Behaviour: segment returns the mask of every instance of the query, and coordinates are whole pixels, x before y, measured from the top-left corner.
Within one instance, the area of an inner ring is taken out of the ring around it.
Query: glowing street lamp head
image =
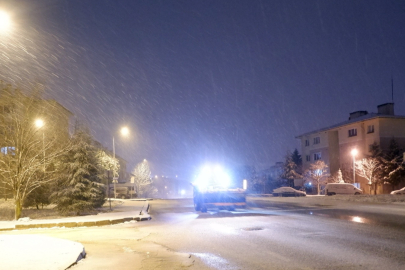
[[[353,149],[351,152],[351,154],[354,158],[358,153],[358,150],[357,149]]]
[[[121,128],[121,133],[123,136],[127,136],[129,134],[129,130],[128,127],[125,127]]]
[[[11,23],[10,16],[5,12],[1,10],[0,11],[0,32],[3,32],[9,29],[11,25]]]
[[[41,119],[36,119],[35,122],[35,126],[38,128],[40,128],[44,126],[44,121]]]

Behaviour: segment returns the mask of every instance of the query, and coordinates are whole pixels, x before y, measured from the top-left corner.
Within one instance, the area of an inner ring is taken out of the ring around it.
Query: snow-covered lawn
[[[40,209],[36,209],[36,207],[23,208],[21,217],[28,217],[31,219],[56,219],[66,217],[61,215],[54,209],[55,205],[47,205],[42,209],[40,205]],[[0,198],[0,221],[8,221],[14,219],[14,200],[9,198],[6,202],[4,198]],[[87,213],[90,214],[95,214],[99,213],[110,212],[109,203],[110,202],[106,201],[102,208],[98,209],[93,213]],[[112,212],[116,211],[118,206],[122,206],[123,202],[122,200],[112,200],[111,203],[112,208]]]
[[[271,195],[258,196],[256,195],[252,196],[252,199],[265,199],[267,200],[285,202],[285,201],[298,202],[298,201],[303,202],[309,201],[314,202],[324,203],[341,201],[350,202],[366,203],[383,204],[405,204],[405,195],[396,195],[384,194],[382,195],[336,195],[332,196],[318,195],[308,195],[305,197],[274,197]]]
[[[322,195],[318,196],[317,195],[309,196],[310,197],[318,197],[323,200],[334,200],[349,201],[353,202],[374,203],[404,203],[405,205],[405,196],[403,195],[397,195],[383,194],[381,195],[342,195],[326,196]]]
[[[0,235],[0,248],[2,252],[0,252],[1,269],[11,269],[20,270],[33,269],[55,269],[59,270],[66,269],[73,264],[84,257],[86,253],[82,244],[73,241],[41,235]]]

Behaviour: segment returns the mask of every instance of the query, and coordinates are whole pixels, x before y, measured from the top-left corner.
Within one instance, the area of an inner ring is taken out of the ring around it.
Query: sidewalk
[[[66,269],[86,256],[85,248],[81,243],[42,235],[25,234],[21,235],[12,235],[0,234],[0,269],[7,269],[23,270],[36,269]],[[0,221],[0,231],[6,231],[36,228],[69,227],[98,226],[112,225],[129,221],[141,221],[151,219],[148,213],[149,207],[149,201],[145,200],[121,200],[124,204],[114,207],[115,212],[105,213],[94,215],[71,217],[55,219],[41,219],[25,221]]]
[[[0,235],[0,261],[1,269],[26,270],[44,269],[62,270],[68,268],[86,256],[85,248],[81,243],[42,235],[27,235]]]
[[[122,200],[124,201],[123,205],[117,206],[115,208],[116,212],[105,213],[101,213],[97,215],[79,216],[54,219],[38,219],[26,221],[0,221],[0,231],[19,230],[23,229],[40,228],[65,227],[80,227],[101,226],[110,225],[127,222],[132,220],[139,221],[150,220],[150,215],[148,214],[149,206],[149,202],[146,200]]]

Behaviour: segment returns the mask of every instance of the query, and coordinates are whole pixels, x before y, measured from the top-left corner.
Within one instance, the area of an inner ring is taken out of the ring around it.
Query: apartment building
[[[276,162],[275,165],[274,165],[267,169],[263,170],[262,170],[257,173],[259,177],[263,177],[275,179],[278,179],[283,172],[283,168],[284,164],[283,162]]]
[[[394,114],[394,103],[385,103],[377,107],[377,113],[369,113],[366,111],[358,111],[351,113],[348,120],[344,122],[300,135],[295,138],[301,139],[301,146],[303,165],[303,170],[308,169],[310,164],[318,160],[323,160],[329,167],[330,174],[336,173],[340,168],[353,166],[353,157],[350,152],[356,148],[358,152],[354,159],[360,159],[370,154],[370,145],[376,143],[380,145],[381,149],[388,149],[390,140],[394,138],[402,148],[405,148],[405,116],[398,116]],[[356,182],[360,184],[360,187],[367,191],[365,179],[356,178]]]

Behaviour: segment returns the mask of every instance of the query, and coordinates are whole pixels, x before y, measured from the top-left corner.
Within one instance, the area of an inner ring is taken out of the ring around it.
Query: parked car
[[[279,187],[281,188],[274,189],[273,192],[273,196],[296,196],[294,197],[301,196],[306,196],[306,193],[302,191],[297,190],[291,187]]]
[[[352,184],[348,183],[328,183],[325,188],[325,194],[330,196],[331,195],[359,195],[363,193],[363,191]]]
[[[404,188],[397,190],[391,192],[390,194],[395,195],[405,195],[405,186]]]

